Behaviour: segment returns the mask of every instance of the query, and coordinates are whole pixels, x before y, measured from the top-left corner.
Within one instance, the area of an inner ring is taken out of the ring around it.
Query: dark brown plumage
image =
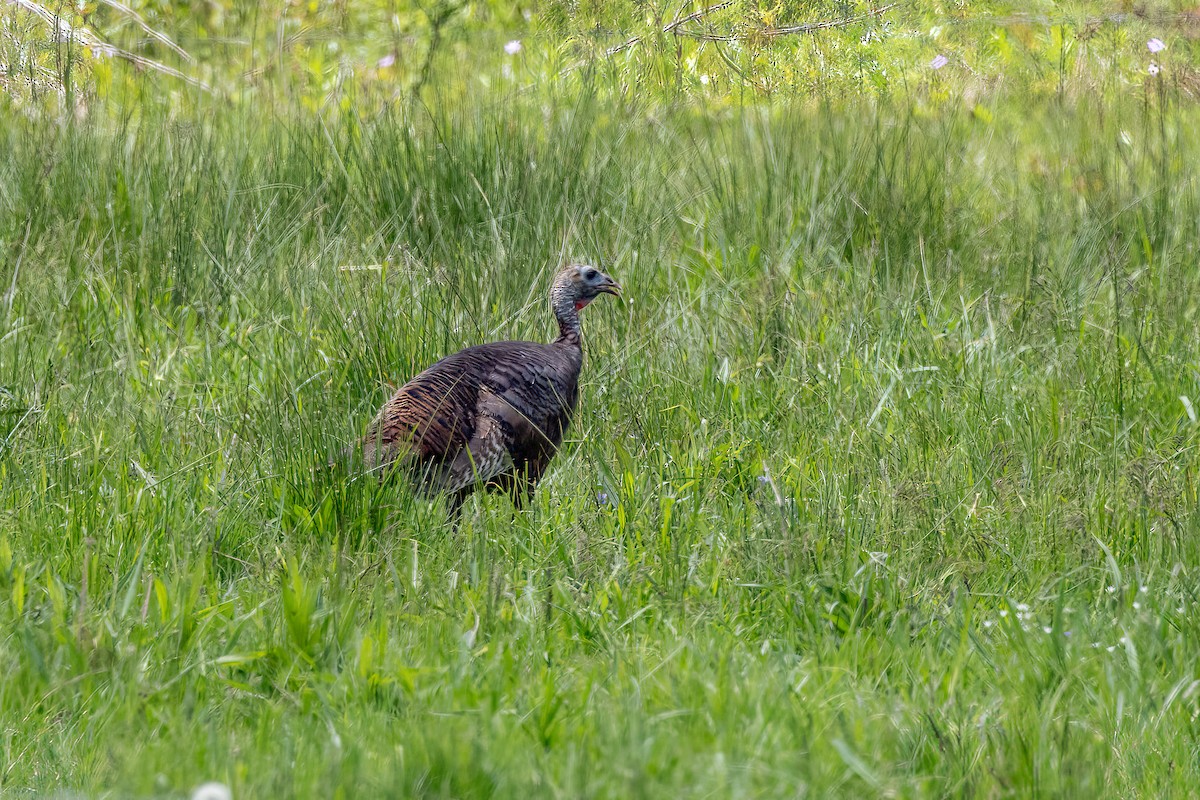
[[[451,515],[455,515],[465,498],[479,485],[508,492],[519,507],[537,485],[562,441],[578,399],[578,380],[582,363],[579,311],[602,293],[617,295],[621,287],[607,275],[589,266],[572,265],[557,274],[549,295],[561,335],[551,344],[507,340],[470,347],[437,362],[402,386],[378,414],[362,444],[365,462],[379,469],[401,462],[411,470],[424,491],[449,494]]]

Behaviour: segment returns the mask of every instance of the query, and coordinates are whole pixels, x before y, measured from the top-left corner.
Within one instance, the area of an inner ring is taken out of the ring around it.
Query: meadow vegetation
[[[873,47],[904,69],[885,82],[822,71],[785,75],[780,49],[832,47],[833,38],[792,37],[747,71],[734,58],[706,71],[712,42],[654,34],[662,21],[620,6],[603,41],[646,35],[619,64],[586,49],[606,4],[544,4],[529,16],[464,6],[428,75],[418,53],[339,84],[238,81],[205,54],[190,74],[211,88],[80,53],[81,84],[59,71],[11,88],[0,123],[0,794],[179,798],[207,779],[223,781],[240,797],[1187,796],[1200,782],[1200,336],[1200,111],[1192,101],[1187,20],[1095,5],[965,23],[946,41],[917,24],[965,12],[915,4],[821,33]],[[399,383],[444,354],[485,340],[552,336],[545,288],[564,259],[592,260],[624,284],[627,299],[588,308],[582,400],[568,443],[527,511],[494,496],[471,499],[458,528],[399,481],[380,483],[325,468]],[[870,11],[841,3],[721,18],[727,31]],[[976,61],[1016,25],[1030,29],[1018,63]],[[189,51],[216,44],[161,16],[144,18]],[[1035,67],[1057,35],[1073,61],[1057,73]],[[419,39],[434,7],[409,9]],[[17,13],[7,31],[35,29]]]

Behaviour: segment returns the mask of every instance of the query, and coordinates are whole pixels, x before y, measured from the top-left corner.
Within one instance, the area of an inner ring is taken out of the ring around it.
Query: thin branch
[[[725,2],[718,3],[675,20],[663,27],[661,33],[666,34],[672,33],[683,25],[698,20],[712,13],[728,7],[733,4],[732,0]],[[606,56],[611,56],[640,43],[645,37],[645,35],[632,37],[622,44],[608,49],[605,53]]]
[[[31,0],[2,0],[9,4],[38,16],[50,26],[56,41],[75,40],[91,50],[93,55],[119,58],[140,67],[150,69],[174,77],[211,93],[213,88],[203,81],[189,76],[174,68],[162,63],[124,50],[108,43],[97,34],[86,27],[73,27],[64,19]]]

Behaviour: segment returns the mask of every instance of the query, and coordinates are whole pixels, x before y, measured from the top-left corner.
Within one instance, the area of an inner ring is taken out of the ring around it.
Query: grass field
[[[238,797],[1185,797],[1200,784],[1200,516],[1197,506],[1200,382],[1200,110],[1136,92],[1101,102],[993,97],[984,106],[888,104],[718,109],[522,95],[378,115],[270,115],[215,107],[175,118],[144,111],[115,126],[3,118],[0,130],[0,794],[179,798],[207,779],[226,782]],[[553,335],[544,293],[554,268],[573,257],[601,265],[625,285],[627,299],[588,308],[583,396],[570,441],[527,512],[492,497],[468,502],[460,528],[400,485],[350,479],[321,466],[365,426],[394,386],[440,356],[480,341]]]

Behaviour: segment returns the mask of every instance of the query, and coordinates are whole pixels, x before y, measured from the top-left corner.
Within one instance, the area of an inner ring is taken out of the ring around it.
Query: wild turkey
[[[559,337],[550,344],[521,341],[497,342],[470,347],[442,359],[406,383],[379,412],[362,444],[365,463],[381,470],[399,462],[408,467],[424,492],[448,494],[450,518],[456,518],[462,502],[478,486],[507,492],[519,508],[536,487],[562,440],[578,400],[578,381],[583,359],[579,312],[601,294],[619,295],[620,285],[605,273],[587,265],[570,265],[554,278],[549,297],[559,328]]]

